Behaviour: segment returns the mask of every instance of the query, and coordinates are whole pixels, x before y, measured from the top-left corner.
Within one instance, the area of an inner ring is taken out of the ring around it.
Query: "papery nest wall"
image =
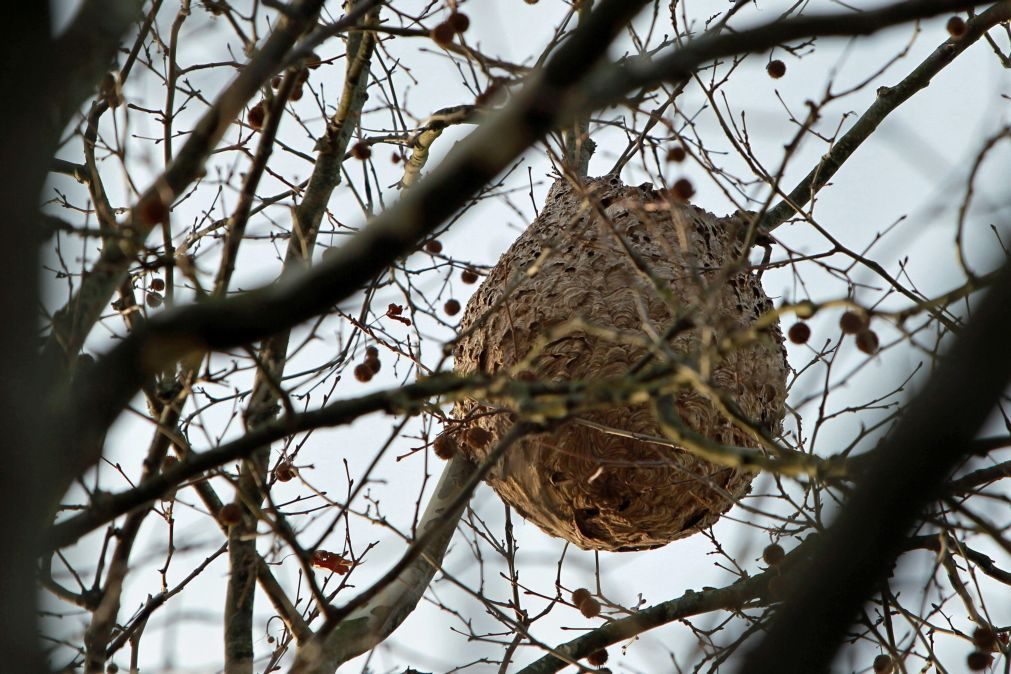
[[[548,381],[593,380],[623,376],[648,353],[646,346],[678,318],[689,317],[695,327],[669,340],[669,350],[701,373],[710,387],[733,400],[745,417],[774,436],[781,430],[786,392],[787,366],[779,323],[766,326],[755,339],[721,353],[714,347],[723,337],[743,334],[773,306],[746,260],[730,274],[726,269],[740,257],[740,217],[721,218],[653,191],[652,186],[625,187],[616,176],[589,180],[578,190],[561,179],[552,187],[540,215],[501,258],[467,306],[454,353],[457,371],[495,373],[529,360],[514,376]],[[712,525],[749,489],[754,474],[704,461],[679,448],[627,436],[661,436],[648,404],[591,410],[549,432],[528,436],[511,447],[489,475],[488,482],[506,502],[545,531],[591,550],[635,550],[659,546]],[[480,461],[514,422],[515,416],[479,400],[459,402],[454,412],[460,423],[447,430],[470,457]],[[755,433],[735,425],[700,392],[689,389],[677,393],[677,410],[688,427],[726,445],[759,447]],[[592,327],[563,334],[528,358],[537,341],[576,318]],[[540,260],[539,270],[531,275],[526,271]],[[658,288],[670,290],[667,300]]]

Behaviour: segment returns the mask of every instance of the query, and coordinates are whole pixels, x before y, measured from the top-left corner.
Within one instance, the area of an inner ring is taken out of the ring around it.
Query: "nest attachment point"
[[[696,326],[668,340],[669,351],[702,373],[711,388],[734,401],[745,417],[774,435],[780,433],[786,394],[787,367],[779,323],[762,329],[760,338],[731,349],[716,349],[724,336],[741,334],[772,306],[757,276],[745,266],[728,274],[727,265],[740,257],[740,216],[721,218],[652,190],[652,186],[626,187],[616,176],[589,180],[578,190],[562,179],[552,186],[540,215],[501,258],[467,306],[454,354],[457,372],[494,374],[529,359],[529,366],[515,376],[546,381],[595,380],[622,377],[648,353],[644,344],[684,316]],[[682,448],[646,440],[662,436],[648,404],[596,409],[581,414],[550,431],[525,437],[510,448],[488,477],[488,482],[506,502],[545,531],[587,549],[620,551],[654,548],[713,525],[750,487],[754,474],[702,460]],[[469,399],[458,404],[454,413],[459,422],[448,430],[471,459],[482,460],[515,421],[515,415],[487,401]],[[676,394],[676,410],[689,428],[725,445],[758,447],[754,434],[736,425],[701,392],[684,388]],[[542,339],[578,318],[593,328],[563,331],[545,345]],[[539,260],[537,273],[526,273]],[[666,299],[658,287],[670,290]]]

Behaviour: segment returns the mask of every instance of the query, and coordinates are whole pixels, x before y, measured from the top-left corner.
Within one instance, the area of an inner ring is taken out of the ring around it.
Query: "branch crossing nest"
[[[742,225],[740,216],[721,218],[653,191],[652,186],[626,187],[616,176],[589,180],[578,192],[563,179],[555,183],[539,216],[502,257],[467,305],[454,355],[458,373],[513,371],[516,377],[552,381],[592,381],[623,377],[649,353],[649,346],[679,318],[690,318],[692,326],[667,341],[667,352],[700,374],[710,393],[686,386],[675,391],[676,409],[686,426],[710,439],[731,446],[760,447],[755,431],[732,421],[712,403],[713,391],[735,403],[741,415],[772,436],[781,431],[786,393],[787,364],[778,322],[764,329],[742,346],[718,349],[724,338],[744,335],[772,305],[756,275],[745,267],[728,275],[726,267],[739,257],[741,248],[734,234]],[[649,404],[593,409],[566,421],[551,432],[528,436],[512,446],[487,479],[507,504],[548,533],[587,549],[620,551],[654,548],[713,525],[749,489],[754,473],[705,461],[663,439]],[[449,430],[468,457],[481,461],[514,422],[515,416],[484,401],[465,400],[454,409],[459,423]]]

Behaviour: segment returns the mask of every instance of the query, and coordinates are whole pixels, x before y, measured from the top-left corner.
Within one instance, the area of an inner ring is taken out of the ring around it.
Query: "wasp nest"
[[[757,276],[744,265],[728,272],[742,251],[736,236],[741,218],[721,218],[653,191],[650,185],[627,187],[616,177],[591,179],[578,191],[561,179],[551,189],[540,215],[502,257],[467,305],[455,354],[456,371],[494,373],[530,361],[516,376],[547,381],[594,380],[621,377],[648,354],[647,345],[680,318],[690,318],[693,329],[681,331],[668,342],[669,351],[699,371],[713,390],[733,400],[744,417],[773,434],[779,433],[784,411],[787,365],[778,324],[761,331],[760,338],[729,349],[716,349],[723,336],[742,334],[772,306]],[[487,481],[509,505],[547,532],[590,550],[636,550],[660,546],[714,524],[749,488],[754,474],[713,464],[663,440],[649,405],[631,405],[586,411],[549,432],[528,436],[515,443],[491,472]],[[455,433],[465,454],[481,461],[516,418],[486,401],[468,400],[457,405]],[[758,447],[754,434],[732,423],[703,393],[690,389],[678,392],[675,406],[686,426],[724,445]],[[581,318],[586,329],[561,330]],[[670,289],[666,299],[656,288]]]

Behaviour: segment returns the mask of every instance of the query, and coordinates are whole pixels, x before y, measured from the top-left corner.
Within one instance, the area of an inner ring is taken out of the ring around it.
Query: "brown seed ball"
[[[893,662],[891,657],[887,654],[880,654],[874,658],[872,667],[874,672],[877,674],[886,674],[893,671]]]
[[[271,80],[271,87],[276,90],[280,87],[282,80],[281,76],[277,75],[279,76],[274,76]]]
[[[373,346],[367,346],[365,350],[365,356],[367,360],[372,359],[378,359],[379,355],[379,351],[377,347]]]
[[[769,76],[774,79],[782,78],[786,72],[786,67],[783,61],[777,59],[769,62],[766,69]]]
[[[452,44],[456,30],[447,22],[443,22],[434,27],[430,32],[430,37],[438,46],[447,46]]]
[[[276,466],[274,470],[274,475],[277,480],[281,482],[287,482],[292,480],[296,475],[296,470],[290,462],[286,461],[281,461]]]
[[[867,327],[867,321],[864,315],[858,312],[850,310],[843,313],[839,323],[841,331],[845,334],[856,334]]]
[[[477,449],[485,447],[491,440],[492,434],[487,430],[479,426],[475,426],[467,430],[465,437],[467,444],[471,447]]]
[[[675,146],[668,150],[666,157],[668,162],[672,162],[679,163],[684,161],[687,155],[683,146]]]
[[[151,289],[160,292],[164,290],[166,286],[165,281],[161,278],[155,278],[151,280],[150,285]]]
[[[540,1],[538,0],[525,0],[526,4],[533,5],[538,3]]]
[[[354,369],[354,375],[357,380],[361,382],[367,382],[371,380],[373,376],[373,371],[371,367],[365,363],[359,363]]]
[[[316,69],[320,67],[321,63],[321,58],[315,53],[310,53],[310,55],[306,57],[305,62],[305,66],[310,69]]]
[[[997,637],[993,630],[986,627],[979,627],[974,630],[972,637],[973,644],[981,651],[993,651],[997,649]]]
[[[455,299],[450,299],[445,302],[444,306],[444,310],[446,314],[450,316],[454,316],[460,312],[461,308],[460,302]]]
[[[810,326],[806,323],[801,321],[793,324],[788,331],[788,337],[791,342],[795,344],[806,344],[811,335],[811,331]]]
[[[364,362],[364,364],[372,371],[373,375],[377,374],[381,370],[382,364],[378,357],[374,358],[368,358],[368,356]]]
[[[592,598],[591,593],[587,588],[578,588],[572,592],[571,600],[574,605],[578,607],[580,605],[585,601]]]
[[[290,96],[290,100],[294,101],[298,101],[302,98],[304,93],[303,87],[300,83],[292,92]]]
[[[261,101],[251,108],[247,114],[247,124],[256,131],[262,129],[265,119],[266,111],[263,101]]]
[[[979,651],[973,651],[967,658],[967,665],[970,670],[975,671],[982,671],[989,667],[993,662],[994,658],[990,654]]]
[[[144,225],[151,225],[160,224],[167,221],[169,217],[169,209],[159,196],[151,194],[142,199],[142,200],[136,207],[137,217]]]
[[[601,666],[607,662],[608,658],[608,653],[605,649],[601,649],[590,654],[587,658],[587,662],[592,666]]]
[[[429,253],[434,255],[439,254],[443,251],[443,246],[441,242],[435,239],[427,241],[424,245],[424,250]]]
[[[879,341],[878,337],[874,331],[868,329],[864,329],[857,334],[856,339],[856,344],[859,350],[865,353],[872,355],[878,351],[879,345]]]
[[[218,518],[221,523],[227,526],[231,526],[239,523],[242,518],[242,512],[240,506],[234,503],[230,503],[222,506],[218,514]]]
[[[107,665],[106,672],[108,674],[118,674],[120,668],[114,663],[110,663]]]
[[[146,296],[146,303],[149,307],[153,308],[157,308],[163,305],[163,296],[156,292],[149,292]]]
[[[356,159],[363,161],[371,157],[372,152],[369,144],[364,141],[360,141],[351,147],[351,155]]]
[[[451,26],[455,33],[460,34],[466,32],[470,25],[470,19],[466,14],[458,12],[453,12],[448,18],[446,22]]]
[[[394,164],[399,164],[402,159],[400,154],[399,153],[395,153],[391,155],[391,162]]]
[[[952,37],[958,38],[965,34],[967,28],[964,19],[958,16],[952,16],[948,21],[946,25],[946,29]]]
[[[474,271],[470,269],[466,269],[461,272],[461,281],[466,284],[471,284],[475,283],[479,279],[478,274]]]
[[[681,200],[686,201],[692,197],[695,193],[694,185],[686,178],[681,178],[674,183],[672,190],[675,197]]]
[[[433,444],[433,450],[437,457],[444,460],[450,460],[456,454],[458,447],[455,439],[451,436],[443,434],[438,437]]]
[[[768,565],[772,566],[778,564],[785,556],[785,550],[781,545],[774,543],[766,547],[763,551],[763,559]]]
[[[599,602],[592,598],[589,598],[580,603],[578,607],[583,616],[587,618],[593,618],[599,616],[601,610],[601,606]]]

